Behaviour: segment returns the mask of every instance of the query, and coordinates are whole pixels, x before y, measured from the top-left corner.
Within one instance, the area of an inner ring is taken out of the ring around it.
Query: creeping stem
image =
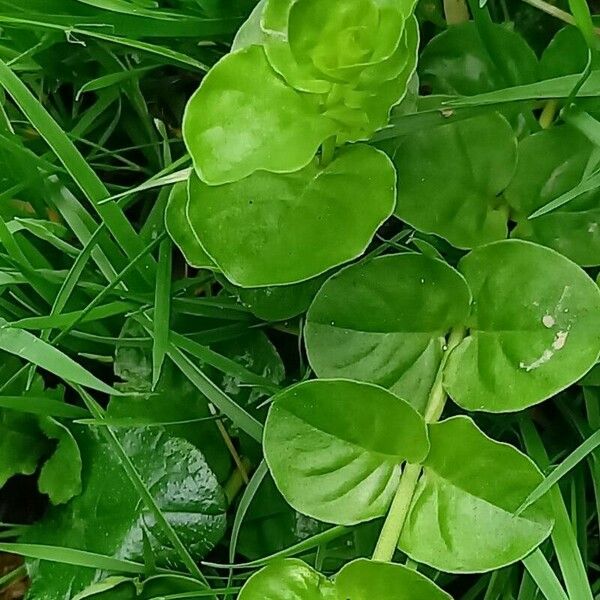
[[[391,561],[403,529],[422,470],[421,465],[407,463],[402,473],[398,487],[380,534],[373,556],[373,560],[384,561]],[[462,328],[452,330],[448,339],[444,354],[437,373],[436,378],[429,397],[424,416],[426,423],[435,423],[441,416],[447,399],[447,395],[443,387],[443,372],[448,356],[464,337],[466,331]]]

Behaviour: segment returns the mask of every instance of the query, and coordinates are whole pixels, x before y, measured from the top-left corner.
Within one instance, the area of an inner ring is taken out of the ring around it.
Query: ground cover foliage
[[[594,600],[600,597],[600,288],[600,78],[595,8],[581,0],[550,4],[542,0],[334,0],[25,0],[0,2],[0,598],[39,600],[135,600],[194,598],[259,600]]]

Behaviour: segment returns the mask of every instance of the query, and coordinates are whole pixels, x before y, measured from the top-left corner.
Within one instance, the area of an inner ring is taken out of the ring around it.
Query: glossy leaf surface
[[[470,292],[462,276],[442,261],[411,253],[380,257],[347,267],[330,278],[319,291],[308,312],[305,330],[305,342],[310,363],[318,377],[346,377],[378,384],[386,387],[422,411],[425,405],[443,353],[444,337],[452,328],[463,324],[469,314]]]
[[[265,425],[264,444],[265,457],[277,486],[290,505],[300,512],[323,521],[339,524],[354,524],[384,515],[396,489],[402,461],[418,462],[427,455],[428,443],[423,419],[408,403],[378,386],[339,379],[308,381],[289,388],[275,396]]]
[[[522,558],[541,543],[550,533],[553,522],[552,507],[545,496],[517,517],[515,514],[520,505],[542,480],[542,475],[531,460],[512,446],[494,441],[483,434],[469,417],[459,416],[430,426],[431,451],[424,463],[424,471],[420,481],[398,546],[413,559],[446,572],[479,572],[500,568]]]
[[[366,248],[377,228],[392,212],[395,202],[395,175],[390,161],[384,154],[370,147],[360,145],[341,150],[334,160],[324,168],[315,161],[299,171],[286,175],[258,172],[243,180],[228,185],[213,187],[205,185],[196,177],[191,178],[187,220],[206,250],[230,281],[243,287],[255,287],[295,283],[312,278],[335,266],[359,256]]]
[[[458,248],[470,248],[506,237],[508,212],[497,197],[510,183],[516,164],[516,139],[508,122],[499,114],[492,113],[482,116],[416,132],[404,138],[393,156],[398,175],[398,197],[396,213],[400,218],[421,231],[437,234]]]
[[[41,521],[27,531],[20,541],[77,548],[110,556],[143,562],[143,534],[145,530],[161,565],[178,565],[174,553],[151,513],[147,512],[119,462],[108,447],[93,434],[83,432],[77,436],[85,468],[83,475],[83,493],[63,507],[51,509]],[[200,452],[184,440],[169,437],[159,429],[142,431],[133,429],[119,434],[120,441],[163,512],[186,545],[191,555],[199,560],[224,536],[226,522],[224,494]],[[30,561],[28,569],[33,582],[28,596],[33,600],[66,600],[100,578],[103,573],[89,569],[42,561]]]
[[[552,250],[524,241],[508,240],[477,248],[458,264],[473,292],[473,311],[469,321],[470,335],[450,354],[445,373],[445,387],[455,402],[465,409],[501,412],[520,410],[548,398],[576,381],[596,363],[600,350],[600,289],[586,273],[566,258]]]

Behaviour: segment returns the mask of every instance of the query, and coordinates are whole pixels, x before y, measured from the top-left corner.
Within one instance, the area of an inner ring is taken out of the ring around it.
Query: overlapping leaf
[[[388,388],[420,410],[424,409],[444,351],[445,337],[453,327],[460,326],[465,322],[470,310],[470,292],[462,276],[444,262],[416,254],[401,254],[381,257],[350,266],[331,277],[319,291],[307,314],[305,337],[307,352],[312,367],[319,377],[346,377],[378,384]]]

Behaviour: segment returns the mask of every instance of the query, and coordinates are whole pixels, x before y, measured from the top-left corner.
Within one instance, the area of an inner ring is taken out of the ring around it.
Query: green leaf
[[[216,265],[208,255],[199,241],[196,236],[193,229],[189,226],[187,218],[188,183],[185,181],[177,183],[173,186],[165,212],[165,223],[166,229],[172,239],[184,256],[187,263],[196,268],[216,269]]]
[[[544,51],[540,61],[540,76],[544,79],[550,79],[583,72],[586,66],[588,59],[588,47],[580,31],[576,27],[568,26],[557,32],[557,33]]]
[[[365,145],[358,145],[341,150],[332,162],[323,168],[315,160],[300,171],[285,175],[260,171],[241,181],[217,187],[208,186],[193,176],[190,182],[190,195],[188,203],[188,221],[208,253],[231,282],[242,287],[256,287],[297,283],[314,277],[363,253],[377,229],[391,214],[395,201],[395,174],[390,160],[381,152]]]
[[[151,422],[173,423],[179,421],[191,421],[211,416],[207,400],[168,358],[157,386],[152,391],[152,361],[150,349],[118,344],[116,349],[114,366],[115,374],[124,380],[124,384],[116,384],[119,389],[138,392],[135,396],[112,397],[107,409],[106,415],[108,419],[142,419]],[[185,439],[203,452],[207,462],[220,481],[224,481],[229,473],[231,466],[230,454],[214,421],[185,423],[165,426],[166,431],[173,436]],[[143,335],[144,331],[142,327],[129,319],[121,332],[121,339]]]
[[[76,441],[68,428],[50,417],[40,418],[40,428],[47,437],[58,442],[54,452],[41,469],[38,482],[40,492],[47,494],[54,505],[64,504],[81,492],[81,477],[82,465],[80,452]]]
[[[434,94],[471,95],[484,93],[512,86],[537,82],[538,65],[534,52],[520,35],[499,24],[490,24],[489,33],[497,47],[502,48],[502,56],[490,56],[474,22],[470,21],[450,27],[430,41],[421,54],[419,65],[421,84],[427,86]],[[502,60],[510,81],[507,80],[496,64],[496,60]]]
[[[443,354],[444,337],[452,328],[463,325],[470,311],[470,291],[462,276],[444,262],[421,255],[409,253],[380,257],[349,266],[332,276],[321,288],[308,311],[304,333],[308,358],[313,369],[319,377],[346,377],[381,385],[407,400],[422,412],[425,406]]]
[[[366,559],[359,559],[345,565],[331,582],[299,559],[286,559],[271,564],[252,576],[246,583],[239,596],[239,600],[342,600],[371,600],[375,598],[379,600],[451,600],[451,597],[424,576],[402,565],[371,561]]]
[[[270,66],[261,47],[252,46],[226,56],[211,70],[187,105],[183,126],[184,138],[199,177],[211,186],[238,181],[260,169],[278,173],[291,173],[307,165],[313,158],[321,143],[335,133],[333,123],[319,114],[318,107],[280,80]]]
[[[473,310],[468,325],[471,332],[450,355],[444,374],[445,387],[454,401],[465,409],[501,412],[520,410],[546,399],[578,380],[596,363],[600,352],[600,289],[579,266],[554,251],[525,241],[509,240],[487,245],[474,250],[460,262],[459,267],[471,288],[473,296]]]
[[[326,522],[349,525],[380,517],[386,513],[397,487],[402,461],[418,462],[426,456],[428,449],[427,435],[423,419],[408,403],[376,385],[339,379],[308,381],[291,387],[275,396],[266,421],[263,444],[265,457],[277,486],[290,505],[301,513]]]
[[[405,137],[394,153],[394,161],[398,174],[398,196],[396,215],[421,231],[438,234],[458,248],[469,248],[507,237],[508,212],[497,196],[510,184],[517,162],[516,139],[509,123],[496,112],[470,119],[419,131]]]
[[[151,541],[159,566],[177,564],[177,556],[151,513],[146,511],[130,481],[109,447],[94,434],[84,431],[77,434],[84,466],[83,479],[83,493],[65,506],[51,509],[42,520],[26,531],[22,542],[63,546],[139,562],[143,562],[143,530]],[[225,496],[199,450],[186,441],[168,437],[163,430],[138,430],[118,434],[120,441],[166,517],[181,537],[192,556],[198,561],[221,539],[225,531]],[[29,594],[30,600],[66,600],[103,576],[103,571],[43,561],[31,561],[28,566],[32,584]]]
[[[431,450],[423,464],[424,468],[399,543],[399,548],[415,560],[446,572],[458,573],[481,572],[500,568],[523,558],[543,541],[551,532],[553,521],[551,505],[545,496],[517,517],[515,514],[521,503],[542,480],[543,476],[531,460],[512,446],[492,440],[480,431],[469,417],[459,416],[429,426]]]
[[[238,297],[241,303],[257,317],[266,321],[281,321],[290,319],[306,311],[327,276],[322,275],[305,281],[285,286],[274,286],[255,288],[243,288],[232,286],[233,291]]]
[[[39,430],[36,417],[10,410],[0,410],[0,488],[13,476],[19,474],[30,475],[35,472],[39,461],[47,451],[49,444]]]
[[[574,128],[565,125],[550,128],[527,137],[519,143],[517,168],[514,178],[505,193],[506,200],[514,210],[514,219],[519,223],[512,233],[513,237],[529,240],[551,247],[582,266],[593,266],[600,264],[600,192],[596,190],[581,194],[572,200],[551,212],[532,219],[528,218],[534,212],[574,188],[598,169],[600,158],[591,142]]]

